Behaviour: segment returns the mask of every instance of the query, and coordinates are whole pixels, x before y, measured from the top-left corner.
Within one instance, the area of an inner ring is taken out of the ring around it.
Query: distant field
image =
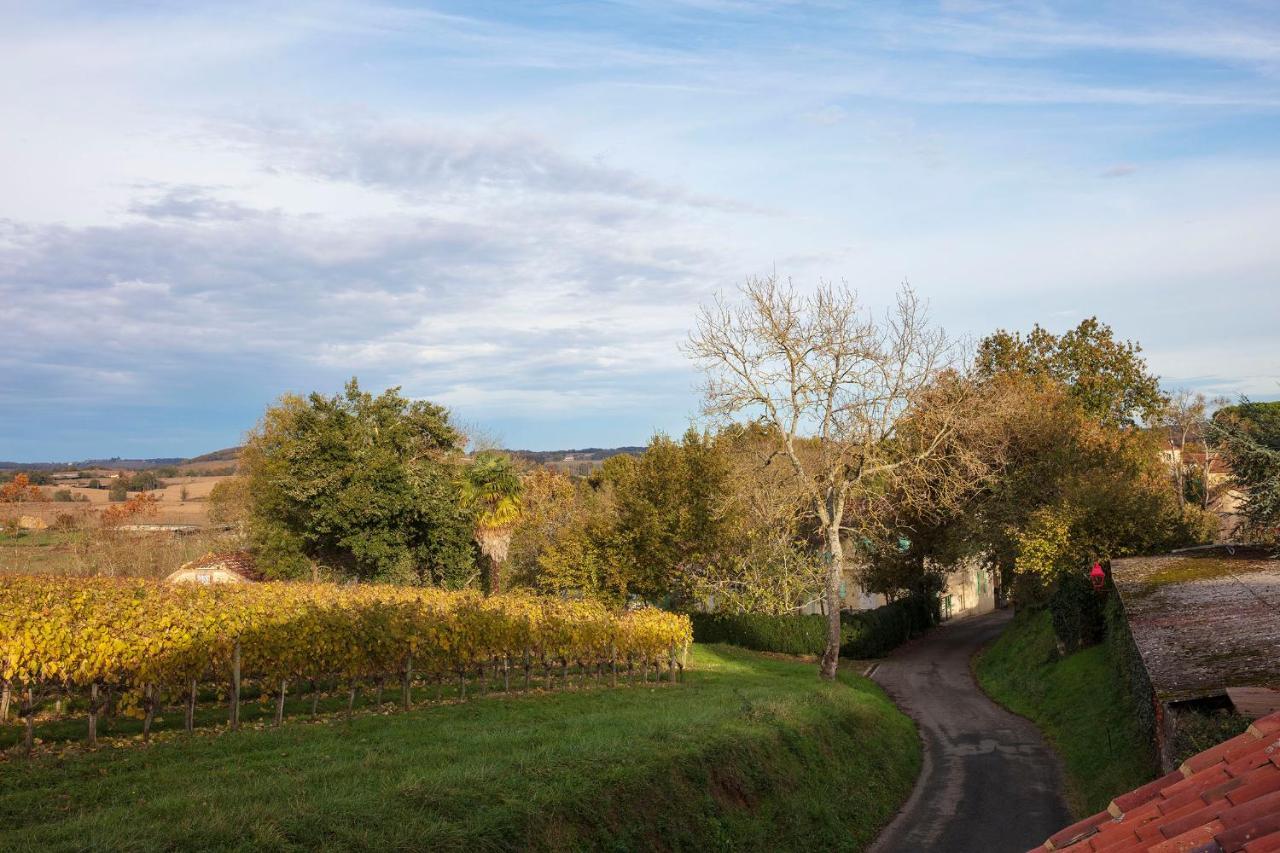
[[[694,648],[685,684],[488,698],[383,715],[357,715],[350,724],[333,719],[215,736],[181,736],[147,746],[0,763],[0,849],[15,851],[113,849],[152,850],[761,850],[864,850],[911,790],[920,761],[919,740],[909,720],[869,680],[846,674],[835,684],[819,682],[811,666],[719,646]]]
[[[150,492],[160,501],[157,515],[147,521],[159,523],[208,525],[208,497],[215,485],[230,478],[226,476],[188,476],[163,479],[164,487]],[[61,515],[71,515],[81,524],[96,524],[97,514],[110,503],[108,488],[94,489],[72,484],[81,481],[63,481],[39,487],[47,495],[52,496],[53,492],[65,489],[78,499],[71,502],[47,501],[16,504],[0,504],[0,516],[28,515],[38,517],[53,525]],[[182,495],[184,488],[187,494],[184,501]],[[106,485],[110,482],[104,479],[102,484]]]

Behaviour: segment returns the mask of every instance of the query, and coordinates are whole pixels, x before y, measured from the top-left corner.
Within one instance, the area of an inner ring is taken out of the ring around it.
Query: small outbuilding
[[[195,583],[202,584],[255,582],[263,580],[263,576],[256,566],[251,554],[247,551],[233,551],[220,553],[210,553],[183,565],[165,579],[170,583]]]

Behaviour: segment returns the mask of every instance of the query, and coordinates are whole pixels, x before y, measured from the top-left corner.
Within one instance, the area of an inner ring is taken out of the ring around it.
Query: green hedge
[[[801,655],[821,655],[826,644],[827,618],[821,615],[774,615],[762,614],[692,613],[695,642],[727,643],[755,650]],[[911,596],[875,609],[842,613],[841,655],[850,658],[867,658],[883,656],[902,643],[935,625],[940,617],[937,596]]]

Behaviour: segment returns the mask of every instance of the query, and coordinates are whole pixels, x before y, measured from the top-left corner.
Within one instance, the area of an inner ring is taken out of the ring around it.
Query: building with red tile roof
[[[231,551],[220,553],[209,553],[200,558],[186,563],[167,577],[166,581],[172,583],[237,583],[264,580],[262,573],[258,570],[251,554],[246,551]]]
[[[1093,815],[1059,832],[1033,851],[1106,851],[1110,853],[1194,853],[1280,853],[1280,712],[1254,721],[1246,732],[1186,760],[1178,770],[1112,800],[1107,811]]]

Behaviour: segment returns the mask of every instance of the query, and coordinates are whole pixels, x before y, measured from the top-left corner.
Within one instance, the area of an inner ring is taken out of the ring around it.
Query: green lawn
[[[1073,810],[1080,816],[1101,811],[1116,796],[1154,779],[1155,763],[1153,750],[1140,729],[1119,672],[1109,657],[1105,643],[1058,659],[1049,612],[1020,613],[998,640],[981,653],[976,662],[976,673],[981,686],[995,701],[1035,722],[1044,732],[1063,760],[1067,775],[1068,797]]]
[[[920,762],[918,738],[911,724],[872,683],[846,674],[837,684],[821,684],[810,665],[771,659],[725,646],[695,647],[685,684],[484,698],[388,715],[357,715],[349,724],[337,718],[220,735],[179,736],[153,745],[0,763],[0,850],[396,849],[431,850],[597,849],[612,850],[863,849],[911,790]]]

